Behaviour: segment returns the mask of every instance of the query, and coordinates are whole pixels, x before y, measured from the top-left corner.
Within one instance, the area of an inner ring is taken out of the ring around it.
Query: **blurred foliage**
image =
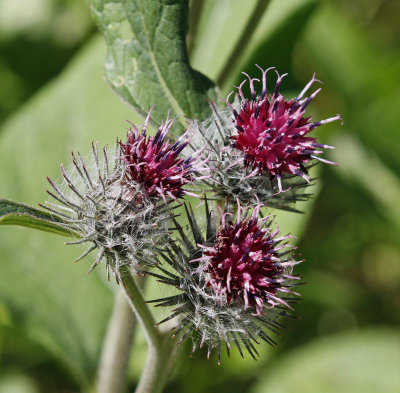
[[[306,216],[280,216],[284,229],[299,237],[299,252],[306,261],[298,267],[308,284],[301,288],[303,298],[296,310],[299,320],[289,321],[276,349],[261,345],[261,356],[258,362],[235,355],[218,366],[214,358],[207,361],[204,351],[196,353],[190,361],[184,355],[166,391],[190,393],[211,392],[252,393],[275,392],[378,392],[387,393],[399,391],[400,257],[399,175],[400,171],[399,90],[400,2],[380,0],[272,0],[237,65],[221,90],[225,95],[241,79],[240,71],[245,70],[254,74],[254,62],[263,67],[277,66],[280,72],[290,72],[291,76],[281,87],[293,95],[316,73],[325,86],[311,107],[313,118],[319,119],[342,113],[345,127],[332,124],[317,130],[322,140],[338,147],[329,157],[342,164],[340,168],[321,167],[318,197]],[[100,39],[87,42],[95,29],[85,3],[79,0],[26,0],[22,1],[0,0],[0,122],[4,122],[0,132],[0,163],[1,197],[13,198],[34,204],[45,200],[46,174],[58,178],[58,163],[70,163],[69,152],[73,149],[86,153],[93,139],[112,145],[115,138],[124,134],[124,120],[141,121],[139,117],[117,99],[105,85],[101,73],[106,49]],[[0,314],[0,393],[66,392],[89,391],[94,380],[98,358],[112,303],[112,286],[105,282],[102,270],[86,278],[87,265],[72,265],[76,252],[64,246],[61,238],[20,228],[1,229],[0,236],[1,259]],[[212,79],[216,80],[256,4],[256,0],[204,0],[196,35],[191,43],[192,66]],[[131,391],[137,380],[145,355],[144,339],[139,333],[131,364]],[[161,289],[157,284],[149,288],[152,297]]]
[[[400,335],[398,331],[375,329],[356,333],[339,334],[317,341],[313,341],[302,347],[297,348],[269,368],[266,374],[258,377],[258,381],[255,387],[251,389],[251,393],[283,393],[287,392],[296,393],[334,393],[338,392],[355,393],[373,393],[377,392],[394,393],[400,390],[400,376],[398,372],[400,365],[400,353],[398,349],[400,345]]]
[[[94,24],[83,1],[79,0],[0,0],[0,124],[33,94],[52,78],[58,74],[76,52],[94,32]]]

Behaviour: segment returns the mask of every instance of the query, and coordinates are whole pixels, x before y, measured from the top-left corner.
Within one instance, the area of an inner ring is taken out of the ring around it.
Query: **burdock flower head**
[[[262,89],[260,97],[256,94],[254,83],[257,79],[253,79],[247,75],[250,87],[251,99],[247,99],[243,94],[242,87],[246,80],[239,87],[240,105],[238,109],[234,108],[229,101],[229,97],[233,92],[227,97],[227,105],[231,110],[234,117],[233,121],[237,132],[232,138],[232,147],[242,152],[245,165],[252,167],[254,174],[265,172],[278,181],[279,189],[282,190],[281,180],[284,175],[297,175],[308,181],[307,170],[305,166],[310,160],[315,159],[329,164],[333,163],[318,156],[323,153],[320,149],[333,147],[317,143],[315,137],[307,136],[313,129],[321,125],[341,119],[339,115],[320,121],[312,122],[310,117],[305,117],[305,110],[309,104],[321,90],[320,88],[315,91],[308,97],[303,98],[306,93],[315,82],[319,82],[314,76],[297,97],[293,99],[287,100],[280,94],[279,89],[282,79],[288,74],[280,75],[277,71],[277,79],[273,94],[267,94],[267,73],[274,67],[264,70],[259,67],[262,73]]]
[[[212,178],[207,180],[207,185],[221,198],[228,196],[232,199],[239,199],[242,204],[261,202],[273,208],[296,211],[294,207],[295,202],[308,199],[310,195],[305,189],[310,183],[308,169],[319,161],[334,164],[320,157],[323,148],[333,148],[330,146],[317,143],[315,138],[308,135],[315,127],[340,119],[340,115],[313,123],[310,117],[305,117],[305,111],[307,106],[321,89],[318,89],[308,97],[303,97],[317,79],[313,78],[296,98],[287,100],[278,92],[283,76],[279,74],[273,94],[267,94],[267,74],[269,70],[262,70],[262,88],[261,95],[256,95],[255,82],[259,80],[248,77],[250,88],[251,98],[247,100],[242,89],[246,80],[239,86],[234,102],[230,102],[230,97],[234,92],[228,95],[226,109],[220,109],[212,103],[213,117],[198,126],[200,138],[191,143],[197,148],[202,145],[207,145],[211,155],[208,165],[211,167]]]
[[[157,266],[162,274],[151,272],[161,282],[179,289],[181,293],[152,301],[162,307],[174,307],[173,312],[160,323],[176,318],[177,324],[173,329],[180,338],[179,343],[190,335],[193,341],[193,350],[206,344],[209,356],[213,349],[217,349],[219,363],[221,354],[221,344],[225,343],[228,353],[233,342],[243,357],[243,346],[253,358],[258,354],[254,344],[259,344],[259,338],[274,346],[274,341],[270,336],[270,332],[277,333],[277,329],[283,326],[280,321],[281,317],[290,316],[290,310],[298,294],[292,290],[299,278],[292,274],[293,266],[300,262],[290,258],[291,251],[284,242],[289,236],[278,237],[279,232],[270,228],[272,221],[271,217],[257,219],[260,205],[253,209],[238,207],[238,214],[234,223],[228,220],[228,213],[223,214],[220,227],[217,231],[213,215],[206,202],[206,228],[204,236],[191,210],[187,208],[187,216],[193,236],[186,235],[179,223],[175,222],[176,228],[179,235],[176,241],[172,242],[167,252],[161,252],[162,257],[173,271]]]
[[[96,144],[92,145],[92,156],[89,163],[85,162],[79,154],[77,158],[73,153],[73,167],[69,174],[61,164],[63,183],[60,187],[52,179],[48,178],[53,191],[47,193],[58,203],[47,202],[44,207],[56,214],[63,220],[66,227],[78,235],[79,239],[68,244],[88,243],[89,247],[76,260],[80,260],[93,251],[97,249],[97,256],[89,272],[104,258],[107,270],[113,270],[118,281],[120,265],[127,265],[137,272],[142,271],[143,267],[156,262],[155,249],[164,247],[168,242],[168,221],[171,217],[172,201],[190,192],[182,188],[194,180],[193,173],[203,170],[199,161],[200,153],[184,159],[179,155],[188,142],[185,135],[173,145],[165,141],[165,137],[173,122],[169,120],[162,124],[154,138],[145,136],[151,110],[143,126],[133,126],[126,143],[118,142],[115,152],[109,153],[105,147],[100,155]]]
[[[207,168],[202,167],[201,154],[204,149],[200,149],[191,156],[187,157],[181,157],[180,154],[189,143],[191,138],[191,131],[186,131],[174,144],[165,139],[174,122],[174,119],[167,119],[160,127],[154,137],[146,135],[147,125],[151,114],[151,110],[147,117],[144,125],[141,129],[133,124],[128,134],[126,143],[120,142],[123,160],[126,164],[126,177],[132,188],[139,189],[152,199],[162,198],[166,203],[168,198],[176,199],[186,195],[198,196],[183,188],[185,185],[193,183],[195,179],[195,174],[207,170]],[[202,179],[207,177],[196,176],[196,180]]]
[[[231,113],[228,108],[222,110],[212,103],[212,117],[201,124],[197,124],[197,137],[192,140],[190,146],[196,151],[202,146],[206,146],[209,153],[209,160],[206,165],[210,167],[211,176],[204,181],[207,189],[215,193],[217,198],[222,199],[228,197],[232,200],[238,200],[244,204],[261,202],[274,208],[299,212],[294,206],[295,202],[307,200],[310,195],[305,189],[309,184],[296,175],[286,175],[284,178],[286,190],[282,193],[279,188],[281,184],[267,172],[254,172],[251,166],[245,165],[242,152],[231,147],[232,138],[236,131],[231,119]],[[239,102],[233,104],[236,108]]]

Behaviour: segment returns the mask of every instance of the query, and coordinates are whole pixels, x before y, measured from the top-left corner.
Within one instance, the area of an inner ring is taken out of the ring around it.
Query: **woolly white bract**
[[[63,165],[60,166],[63,179],[63,184],[59,186],[50,178],[47,178],[53,190],[47,192],[57,203],[46,202],[44,207],[63,219],[65,227],[79,234],[79,239],[65,244],[89,244],[89,246],[75,261],[79,261],[93,251],[97,249],[97,256],[88,273],[104,258],[106,262],[107,276],[111,268],[119,281],[119,269],[121,265],[127,265],[137,272],[141,271],[145,265],[156,264],[155,245],[161,247],[166,244],[167,222],[170,217],[170,209],[168,205],[150,200],[142,190],[140,185],[126,180],[125,165],[121,159],[121,152],[118,144],[114,151],[110,153],[105,147],[100,155],[96,144],[92,144],[92,154],[87,164],[82,158],[80,154],[76,156],[72,153],[73,166],[68,174]]]

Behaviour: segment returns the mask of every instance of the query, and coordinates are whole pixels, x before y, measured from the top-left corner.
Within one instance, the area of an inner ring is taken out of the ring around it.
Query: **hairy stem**
[[[131,350],[134,332],[136,325],[136,321],[130,305],[127,300],[123,292],[120,289],[116,294],[114,308],[107,331],[102,351],[98,373],[98,378],[97,393],[120,393],[125,391],[126,387],[126,376]]]
[[[138,385],[136,389],[136,393],[160,393],[166,382],[173,365],[177,350],[175,341],[163,334],[155,327],[155,323],[152,315],[148,307],[143,298],[141,293],[134,280],[128,267],[124,266],[120,268],[120,275],[128,301],[135,313],[139,322],[144,330],[148,346],[148,352],[144,368]]]
[[[165,336],[162,345],[157,348],[151,347],[149,346],[145,365],[135,393],[161,393],[167,381],[167,379],[173,368],[177,355],[178,350],[177,349],[176,340],[173,340],[169,337]]]
[[[246,26],[238,40],[235,47],[232,51],[230,56],[226,62],[224,67],[219,76],[217,82],[218,86],[222,87],[231,73],[234,69],[251,39],[257,27],[270,0],[258,0],[256,5],[251,16],[248,21]]]
[[[155,325],[154,319],[147,305],[144,300],[140,291],[128,267],[123,265],[120,269],[120,274],[126,296],[129,303],[136,315],[139,322],[144,330],[144,331],[148,344],[157,347],[161,344],[162,338]]]

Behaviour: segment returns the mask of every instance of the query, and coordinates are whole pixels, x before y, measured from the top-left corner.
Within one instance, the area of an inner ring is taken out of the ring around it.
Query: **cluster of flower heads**
[[[169,119],[161,124],[154,136],[147,135],[151,110],[142,126],[131,124],[126,140],[118,142],[112,155],[104,148],[102,157],[93,143],[93,164],[87,165],[79,154],[77,159],[73,153],[73,172],[69,174],[60,166],[64,184],[59,186],[49,178],[53,191],[48,193],[57,203],[46,202],[45,207],[63,219],[65,226],[79,237],[73,244],[90,243],[78,260],[97,249],[97,256],[90,271],[104,258],[107,270],[114,273],[118,282],[120,266],[127,265],[136,273],[152,275],[164,284],[177,288],[178,294],[150,301],[161,307],[173,307],[172,313],[160,323],[175,320],[174,334],[180,336],[179,343],[189,336],[193,339],[193,350],[206,344],[209,356],[213,349],[217,349],[219,363],[221,356],[221,345],[225,345],[229,354],[232,342],[243,357],[243,347],[254,357],[258,354],[255,346],[260,338],[274,346],[270,333],[278,334],[281,318],[289,315],[298,294],[293,288],[299,284],[299,277],[293,273],[293,267],[300,262],[294,259],[289,235],[282,236],[270,215],[263,217],[263,208],[272,207],[295,211],[294,202],[310,197],[304,188],[309,184],[308,169],[318,161],[334,164],[320,157],[323,149],[331,146],[320,144],[309,133],[318,126],[340,119],[340,115],[313,123],[310,117],[305,117],[305,109],[321,89],[316,90],[308,98],[304,96],[317,79],[313,78],[296,98],[287,101],[278,91],[283,77],[278,74],[273,94],[267,94],[267,70],[262,70],[261,95],[257,95],[254,85],[258,79],[248,77],[251,98],[247,100],[242,89],[246,79],[238,88],[238,94],[232,104],[227,97],[225,110],[212,105],[213,117],[193,130],[188,130],[173,143],[166,138],[175,121]],[[181,201],[185,196],[202,196],[202,185],[212,197],[204,196],[205,210],[201,221],[189,206]],[[187,230],[175,220],[174,209],[182,205],[186,208]],[[192,148],[192,155],[184,156],[185,147]]]
[[[274,344],[270,334],[283,326],[280,321],[281,316],[290,316],[290,311],[298,293],[292,288],[299,284],[299,277],[292,272],[295,265],[300,263],[293,258],[292,247],[288,242],[291,236],[280,236],[271,216],[262,217],[261,207],[273,207],[294,211],[293,203],[310,197],[304,189],[309,184],[308,169],[318,161],[335,164],[320,157],[323,148],[333,148],[316,142],[316,138],[308,135],[315,127],[340,119],[340,115],[316,122],[305,116],[305,109],[321,89],[304,98],[305,94],[316,81],[315,75],[295,99],[287,100],[278,92],[283,76],[277,75],[277,81],[272,95],[267,93],[267,70],[262,70],[261,95],[256,94],[254,83],[259,80],[248,77],[251,98],[247,99],[242,90],[245,80],[238,88],[238,94],[232,104],[227,97],[227,108],[221,110],[212,103],[213,117],[197,127],[197,134],[190,144],[194,152],[203,146],[208,147],[210,176],[202,181],[218,202],[216,210],[226,201],[220,220],[215,220],[206,198],[205,228],[202,232],[191,209],[185,209],[191,232],[187,234],[181,225],[175,221],[175,230],[178,234],[161,256],[170,268],[156,267],[160,272],[151,272],[160,282],[178,288],[178,294],[152,301],[161,307],[174,307],[173,312],[159,323],[176,320],[175,335],[180,335],[179,343],[189,336],[193,339],[193,350],[206,344],[209,355],[216,347],[220,363],[221,346],[224,342],[229,354],[232,342],[242,355],[243,346],[253,357],[258,353],[254,345],[261,339]],[[235,206],[237,211],[233,220]]]

